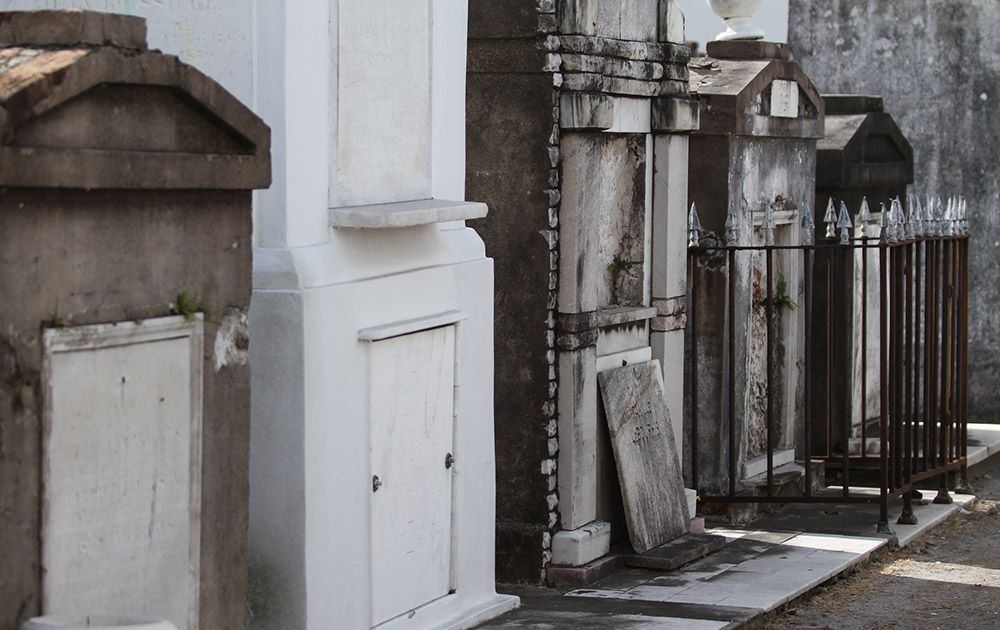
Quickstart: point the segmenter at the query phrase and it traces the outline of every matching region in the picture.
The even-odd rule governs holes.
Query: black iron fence
[[[967,445],[968,224],[965,200],[911,199],[906,211],[897,198],[879,214],[869,212],[866,201],[853,220],[844,206],[836,213],[832,201],[825,217],[825,238],[818,239],[810,210],[803,209],[776,243],[776,205],[762,209],[758,228],[740,229],[740,217],[730,213],[724,242],[704,232],[694,206],[690,213],[688,360],[689,478],[702,503],[877,503],[880,507],[879,530],[888,530],[888,498],[902,496],[903,512],[898,523],[913,523],[912,500],[920,495],[917,486],[938,488],[937,502],[949,502],[949,475],[965,486]]]

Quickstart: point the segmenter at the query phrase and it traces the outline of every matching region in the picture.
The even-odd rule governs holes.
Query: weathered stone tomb
[[[682,412],[688,132],[697,126],[697,110],[687,91],[689,49],[683,45],[683,18],[674,0],[561,0],[484,0],[471,3],[468,102],[468,193],[492,206],[490,217],[476,223],[497,266],[496,305],[496,398],[498,579],[536,582],[554,576],[548,565],[582,567],[607,554],[612,540],[625,542],[628,533],[616,468],[598,386],[599,372],[657,358],[663,365],[666,403],[678,445]]]
[[[0,13],[0,287],[0,515],[0,629],[13,630],[35,614],[149,614],[165,618],[181,629],[243,627],[247,566],[250,376],[247,321],[251,287],[251,190],[270,184],[270,132],[260,119],[211,79],[172,56],[146,49],[146,24],[138,18],[79,11]]]
[[[764,217],[774,216],[774,245],[800,245],[800,216],[815,207],[816,142],[824,133],[824,103],[810,80],[790,58],[788,47],[774,42],[737,40],[709,42],[708,56],[691,60],[691,84],[701,106],[701,129],[691,136],[689,195],[696,206],[705,232],[701,244],[765,245]],[[794,420],[803,414],[803,330],[790,305],[802,304],[802,255],[775,250],[771,278],[767,277],[764,251],[736,251],[731,272],[724,252],[698,257],[691,270],[695,320],[687,334],[696,336],[698,437],[686,457],[689,474],[691,458],[698,457],[698,490],[718,491],[728,486],[731,463],[739,486],[766,471],[766,400],[771,386],[776,423],[771,435],[775,466],[793,463],[795,452]],[[771,298],[790,306],[776,309],[776,321],[770,327],[777,367],[769,380],[765,360],[769,331],[764,305]],[[729,413],[735,418],[735,458],[730,459]],[[725,378],[729,353],[733,353],[734,383]],[[727,289],[728,273],[736,274],[732,304]],[[691,406],[686,407],[686,430],[691,430]],[[732,337],[728,332],[727,317],[735,317]],[[729,388],[735,393],[730,410]]]
[[[860,454],[862,440],[867,441],[867,451],[877,448],[877,431],[861,431],[862,422],[876,423],[879,412],[879,305],[880,260],[877,250],[843,252],[820,249],[816,251],[814,297],[814,334],[811,345],[814,356],[830,356],[833,373],[840,376],[831,380],[829,398],[824,394],[813,398],[810,416],[815,422],[813,453],[844,452],[839,432],[827,439],[825,424],[828,403],[830,416],[838,423],[847,416],[852,428],[849,447],[853,454]],[[823,95],[826,111],[825,136],[817,143],[817,206],[814,211],[817,243],[823,239],[826,227],[823,222],[830,200],[838,210],[842,202],[852,216],[854,238],[867,237],[873,245],[879,237],[882,209],[891,207],[892,200],[898,198],[908,212],[913,209],[907,191],[914,178],[913,149],[891,115],[885,111],[882,97],[857,95]],[[863,204],[871,215],[867,222],[862,221]]]

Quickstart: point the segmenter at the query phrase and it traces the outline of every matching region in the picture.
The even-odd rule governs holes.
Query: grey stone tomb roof
[[[140,18],[78,10],[0,13],[0,186],[53,188],[176,189],[248,190],[270,185],[270,130],[256,115],[213,80],[174,56],[147,49],[145,21]]]
[[[896,186],[914,182],[914,159],[912,146],[900,129],[891,115],[885,112],[882,97],[862,95],[822,95],[826,106],[826,136],[817,142],[817,185],[822,188],[863,188],[882,185]]]
[[[819,92],[798,64],[790,60],[790,52],[786,44],[760,41],[710,42],[707,48],[708,56],[692,60],[690,67],[691,92],[697,95],[701,105],[701,133],[713,134],[800,138],[822,138],[824,133],[823,126],[825,107]],[[798,83],[800,115],[796,118],[775,118],[763,114],[767,96],[774,82],[779,80]]]

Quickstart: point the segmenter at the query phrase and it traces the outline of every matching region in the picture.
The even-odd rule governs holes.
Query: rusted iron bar
[[[691,389],[690,404],[691,430],[690,466],[691,474],[691,483],[696,492],[700,490],[698,471],[699,450],[698,417],[699,400],[698,389],[698,335],[697,322],[698,286],[697,279],[698,275],[697,262],[700,248],[689,249],[688,264],[689,288],[692,297],[688,302],[688,314],[690,330],[690,353],[689,364],[691,368],[689,381]]]
[[[728,453],[729,467],[729,493],[735,496],[737,489],[737,465],[736,426],[735,377],[736,373],[735,366],[736,345],[735,322],[736,284],[735,280],[736,262],[736,250],[730,250],[728,254],[728,313],[727,317],[728,339],[728,356],[727,360],[728,386],[728,437],[729,449]]]
[[[766,292],[766,381],[767,385],[766,400],[766,448],[767,470],[767,487],[766,492],[768,497],[772,496],[774,491],[773,484],[774,471],[773,452],[774,448],[773,431],[774,397],[773,351],[774,321],[774,309],[773,304],[776,298],[774,291],[773,274],[773,249],[769,246],[765,251],[766,265],[766,280],[765,284]]]
[[[881,298],[879,344],[880,366],[879,438],[880,442],[880,493],[879,502],[880,512],[878,526],[880,530],[888,530],[888,446],[887,442],[888,402],[887,384],[888,380],[888,314],[886,306],[889,302],[887,255],[887,247],[881,247],[879,251],[880,293]]]
[[[839,406],[841,418],[842,478],[842,495],[846,498],[850,493],[850,441],[852,421],[852,406],[849,401],[852,395],[853,373],[852,340],[848,339],[846,332],[853,329],[848,327],[846,321],[841,321],[839,325],[841,343],[845,357],[845,368],[843,376],[844,399]],[[848,246],[840,249],[836,255],[840,260],[840,267],[838,277],[843,278],[847,276],[846,270],[850,270],[853,279],[853,250]],[[830,313],[829,318],[833,320],[835,311],[834,304],[832,301],[828,309]],[[851,300],[844,300],[846,307],[852,306]],[[845,308],[845,319],[849,316],[850,308]],[[852,285],[849,295],[854,293]]]
[[[914,365],[914,344],[915,340],[914,321],[914,272],[916,244],[911,242],[905,245],[904,254],[904,267],[902,271],[905,280],[904,313],[905,320],[904,359],[905,385],[903,419],[904,424],[903,465],[903,510],[896,523],[915,525],[917,521],[912,508],[913,459],[914,453],[914,397],[916,372]]]
[[[812,279],[814,250],[810,247],[803,247],[803,252],[804,330],[804,399],[807,418],[803,424],[803,443],[805,476],[804,489],[804,494],[807,499],[812,493],[812,458],[811,454],[812,446],[811,442],[812,438],[811,430],[812,420],[811,416],[812,408],[812,376],[811,372],[812,358],[812,321],[813,317],[812,290]]]
[[[969,491],[967,470],[968,446],[968,342],[969,284],[969,258],[971,243],[969,237],[965,236],[960,242],[961,287],[960,334],[960,364],[959,368],[960,386],[961,453],[960,485],[965,492]]]
[[[868,374],[867,370],[868,330],[868,266],[869,250],[862,248],[860,252],[862,261],[861,288],[861,360],[862,364],[860,382],[861,394],[860,411],[861,433],[861,445],[860,454],[863,458],[867,453],[867,386]],[[867,237],[863,239],[862,244],[867,244]],[[853,363],[851,369],[853,370]]]

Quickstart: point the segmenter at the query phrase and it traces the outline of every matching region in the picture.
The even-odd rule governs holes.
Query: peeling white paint
[[[242,309],[229,308],[219,325],[215,338],[214,349],[214,368],[216,372],[220,371],[223,367],[248,365],[250,357],[249,352],[249,323],[247,313]]]

